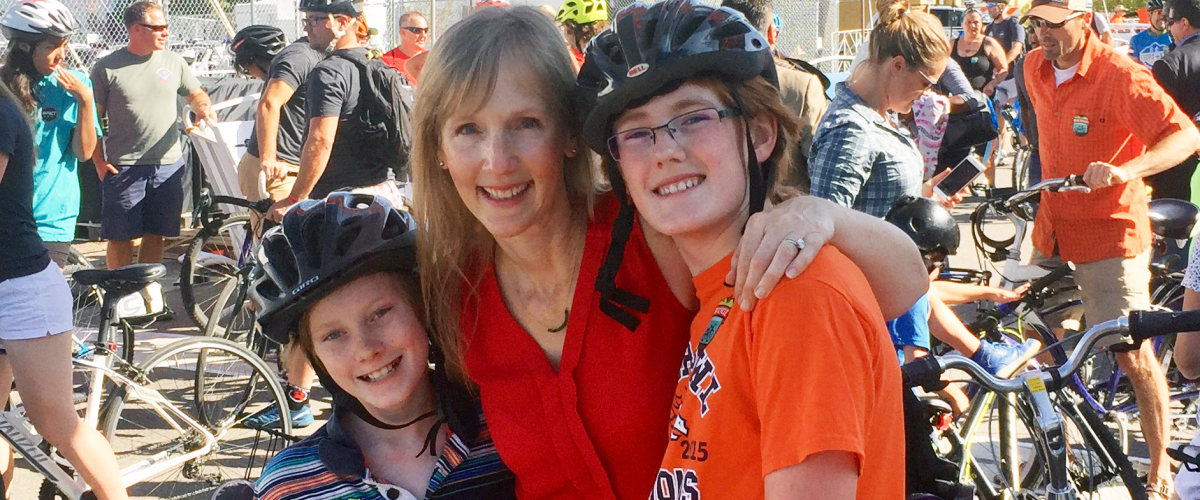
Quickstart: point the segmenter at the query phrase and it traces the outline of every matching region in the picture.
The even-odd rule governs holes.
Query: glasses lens
[[[404,27],[403,29],[418,35],[427,33],[428,28],[413,27]]]

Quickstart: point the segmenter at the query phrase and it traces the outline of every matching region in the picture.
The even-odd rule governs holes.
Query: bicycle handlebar
[[[1057,390],[1080,368],[1098,342],[1111,336],[1124,335],[1137,342],[1154,337],[1179,332],[1200,330],[1200,310],[1185,312],[1162,312],[1134,311],[1128,316],[1104,322],[1089,329],[1063,365],[1044,369],[1033,375],[1041,378],[1049,390]],[[919,386],[935,391],[941,384],[940,375],[950,369],[958,369],[966,372],[983,387],[994,392],[1007,393],[1024,390],[1025,383],[1021,378],[999,379],[971,360],[961,355],[929,356],[905,364],[902,369],[905,385],[909,387]]]
[[[1047,274],[1033,281],[1030,286],[1029,291],[1025,294],[1034,293],[1040,293],[1040,291],[1047,288],[1060,279],[1072,273],[1075,269],[1074,263],[1066,262],[1053,269]]]
[[[268,198],[262,200],[254,201],[233,197],[213,195],[210,200],[214,204],[226,204],[238,206],[252,210],[261,214],[267,212],[275,201]]]
[[[1010,196],[1003,201],[1002,205],[1007,209],[1012,210],[1014,206],[1024,202],[1035,196],[1040,195],[1041,191],[1059,192],[1076,191],[1085,193],[1089,193],[1090,189],[1085,184],[1082,175],[1070,175],[1063,178],[1054,178],[1044,180],[1024,190]]]

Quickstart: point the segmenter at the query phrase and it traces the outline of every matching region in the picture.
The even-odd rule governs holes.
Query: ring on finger
[[[805,247],[805,243],[802,238],[798,238],[786,237],[783,241],[792,245],[796,248],[798,252],[803,250]]]

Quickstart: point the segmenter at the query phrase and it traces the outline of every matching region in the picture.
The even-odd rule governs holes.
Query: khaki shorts
[[[251,200],[261,199],[263,188],[259,181],[261,170],[261,159],[250,154],[244,154],[238,165],[238,178],[239,186],[244,196]],[[299,170],[299,165],[280,160],[279,163],[283,164],[287,174],[281,179],[267,179],[265,188],[267,196],[276,201],[287,198],[296,180]]]
[[[1084,263],[1077,263],[1073,277],[1080,290],[1080,295],[1083,301],[1083,312],[1090,327],[1125,315],[1134,310],[1149,310],[1151,306],[1149,288],[1151,274],[1149,267],[1151,251],[1148,250],[1135,257],[1119,257]],[[1033,263],[1040,265],[1052,265],[1059,257],[1049,258],[1034,249]]]

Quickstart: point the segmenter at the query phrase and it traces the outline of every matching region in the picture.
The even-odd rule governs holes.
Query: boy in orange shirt
[[[648,232],[670,236],[691,271],[700,305],[679,378],[672,414],[664,427],[671,440],[649,498],[656,499],[901,499],[904,494],[904,438],[899,367],[881,313],[862,273],[839,250],[809,248],[814,261],[798,278],[784,281],[751,311],[734,305],[732,285],[728,285],[733,253],[750,217],[767,203],[775,169],[785,171],[797,141],[797,117],[782,105],[769,44],[740,14],[687,0],[671,0],[653,5],[635,4],[617,14],[612,26],[591,43],[577,84],[592,106],[584,127],[584,141],[605,158],[613,189],[624,202],[635,205]],[[776,260],[790,260],[806,250],[802,235],[794,235],[777,251]]]

